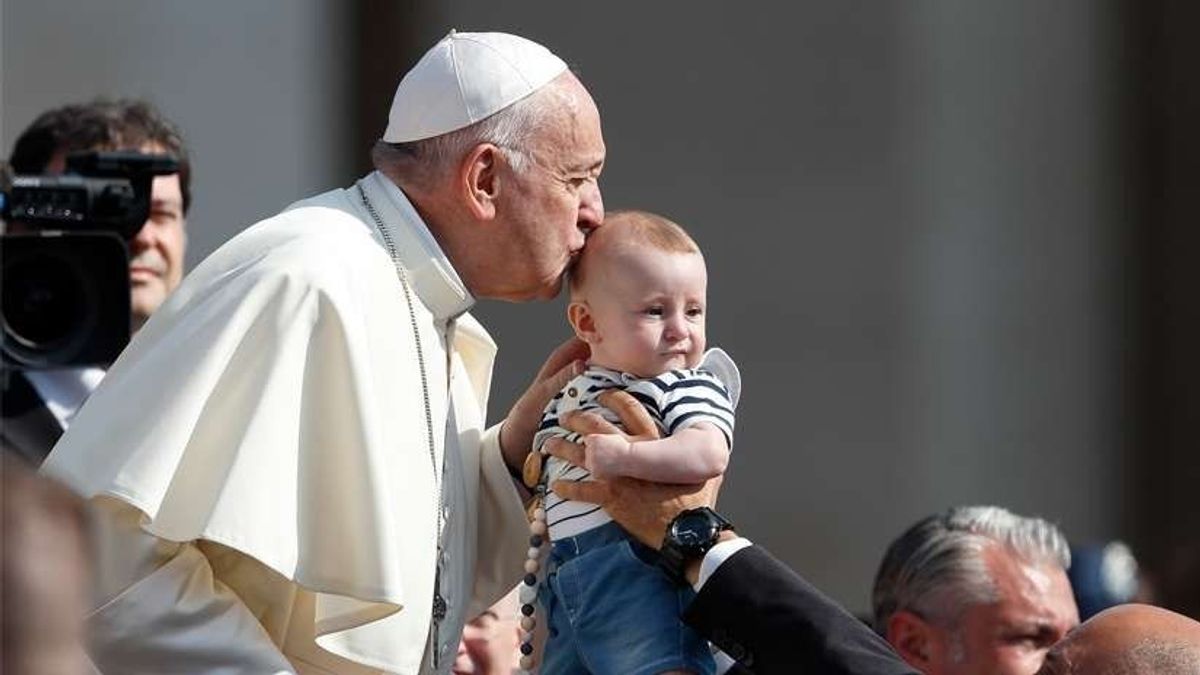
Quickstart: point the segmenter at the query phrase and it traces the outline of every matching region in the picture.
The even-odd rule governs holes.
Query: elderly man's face
[[[604,214],[598,179],[604,163],[605,151],[598,111],[591,97],[574,76],[567,74],[561,84],[574,105],[566,106],[535,135],[529,166],[522,174],[512,174],[513,191],[503,200],[502,215],[506,231],[503,249],[495,252],[495,276],[501,287],[493,296],[508,300],[544,299],[554,297],[560,290],[563,272],[584,246],[586,232],[601,225]]]
[[[1038,671],[1048,650],[1080,621],[1066,573],[1055,564],[1029,564],[1001,546],[990,546],[982,553],[997,593],[996,602],[969,605],[953,625],[941,626],[932,622],[923,624],[921,639],[908,645],[898,644],[889,637],[908,662],[928,675],[1032,675]]]

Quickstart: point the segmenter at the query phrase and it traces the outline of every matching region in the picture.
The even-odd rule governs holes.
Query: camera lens
[[[109,364],[128,343],[130,322],[130,288],[127,251],[123,242],[115,233],[96,232],[92,233],[25,233],[0,235],[0,312],[3,318],[3,341],[0,345],[0,367],[22,369],[45,369]]]
[[[5,273],[2,301],[6,338],[15,342],[21,351],[38,352],[53,352],[78,335],[86,334],[91,315],[88,288],[85,281],[80,275],[78,265],[58,256],[38,254],[11,261]]]

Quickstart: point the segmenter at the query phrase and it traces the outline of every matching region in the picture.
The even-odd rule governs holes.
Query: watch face
[[[711,543],[717,535],[717,524],[705,513],[686,513],[675,522],[672,534],[681,547],[686,550],[695,550]]]

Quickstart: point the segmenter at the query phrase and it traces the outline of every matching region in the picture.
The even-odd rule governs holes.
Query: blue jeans
[[[694,595],[692,589],[675,584],[655,565],[656,552],[631,539],[617,524],[611,522],[573,537],[553,542],[547,566],[547,574],[539,593],[550,634],[539,672],[543,675],[572,675],[582,673],[597,675],[652,675],[672,670],[684,670],[703,675],[711,675],[715,667],[707,642],[680,621],[681,614]]]

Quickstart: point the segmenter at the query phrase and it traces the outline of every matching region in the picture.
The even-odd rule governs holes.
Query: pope
[[[134,339],[44,464],[44,470],[92,501],[96,515],[97,599],[90,617],[91,655],[101,673],[189,672],[420,673],[450,671],[464,622],[504,595],[519,577],[528,544],[527,523],[512,476],[522,466],[543,406],[579,370],[587,348],[575,341],[559,347],[501,425],[484,429],[485,409],[496,345],[468,312],[477,297],[522,301],[555,297],[565,269],[604,218],[598,178],[606,158],[598,111],[587,91],[562,60],[536,43],[510,34],[451,32],[427,52],[398,85],[385,133],[372,152],[375,170],[351,186],[304,200],[238,234],[198,266]]]

